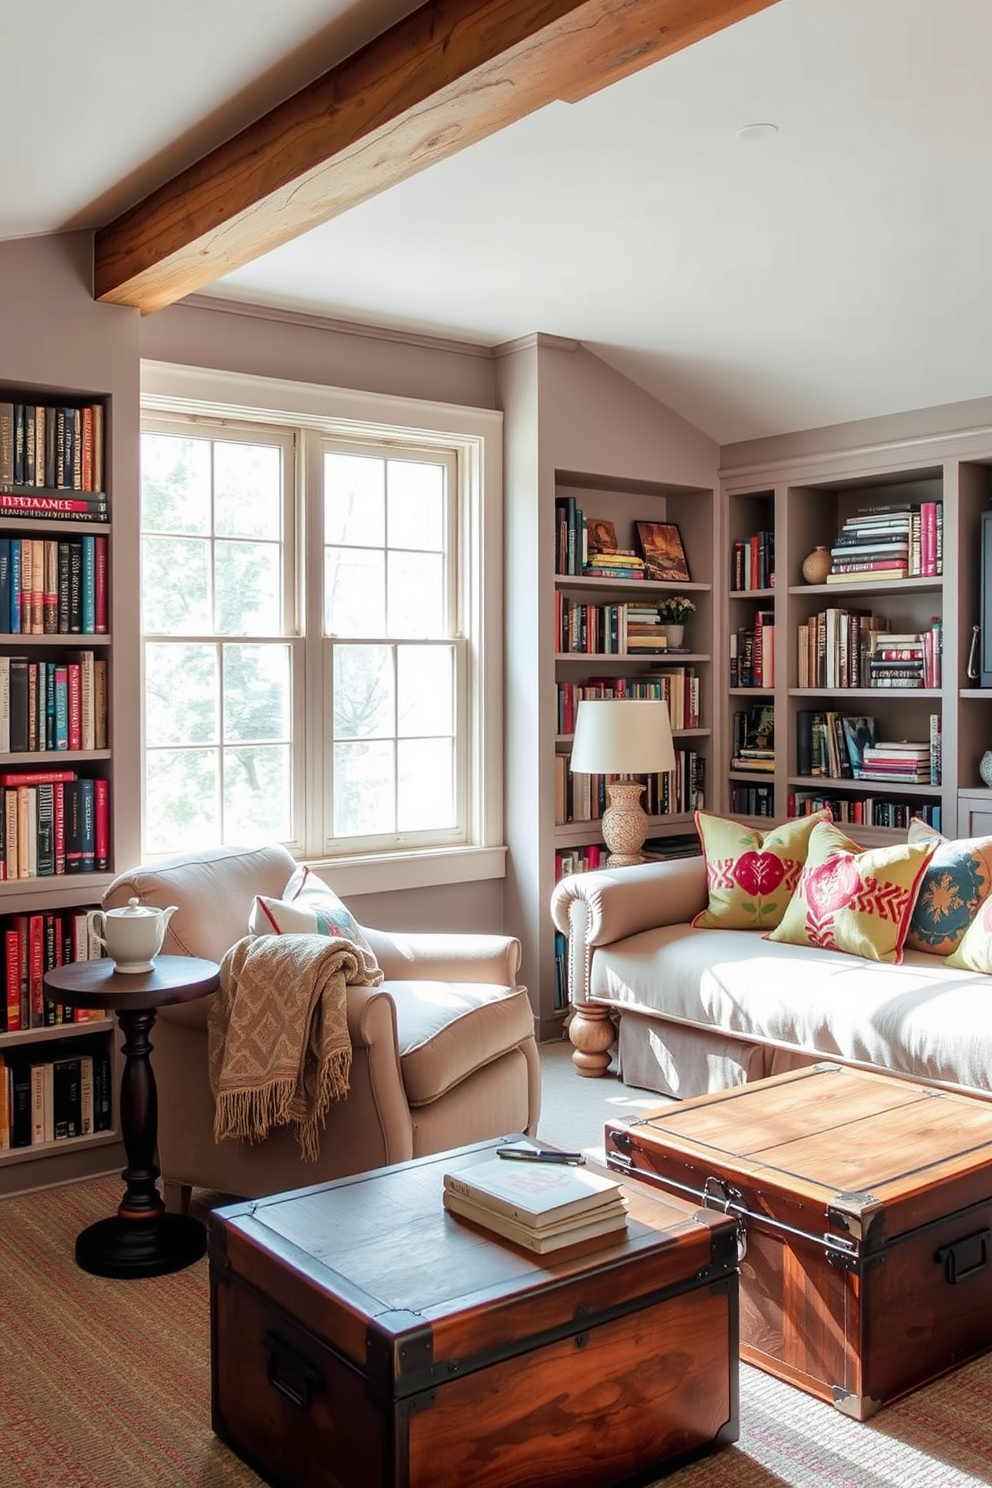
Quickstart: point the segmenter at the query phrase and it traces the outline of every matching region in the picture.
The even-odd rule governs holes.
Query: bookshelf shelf
[[[115,769],[113,689],[113,528],[104,516],[112,484],[110,394],[47,392],[7,380],[0,385],[0,491],[9,501],[0,518],[0,696],[3,702],[2,744],[0,801],[0,941],[4,990],[0,997],[0,1077],[5,1085],[7,1118],[0,1127],[0,1194],[60,1182],[108,1167],[107,1149],[121,1147],[116,1122],[116,1050],[112,1018],[77,1015],[48,998],[42,980],[45,970],[68,961],[89,959],[92,949],[85,916],[115,876],[115,819],[111,801]],[[31,508],[39,501],[91,501],[92,512],[62,516],[39,514]]]
[[[702,594],[712,592],[712,584],[684,581],[625,580],[595,576],[555,574],[555,590],[604,590],[612,592],[622,592],[628,600],[635,592],[647,595],[665,595],[685,592]]]
[[[725,737],[724,803],[734,802],[734,786],[745,774],[728,769],[735,742],[731,719],[746,699],[774,707],[773,816],[778,821],[807,805],[811,793],[852,803],[871,796],[882,810],[898,810],[899,827],[839,823],[865,844],[905,840],[902,820],[917,807],[947,836],[992,829],[992,806],[966,797],[989,739],[987,709],[974,705],[992,694],[969,683],[965,671],[972,630],[979,617],[979,537],[981,517],[992,495],[992,429],[965,441],[952,432],[932,442],[920,464],[920,447],[911,438],[872,448],[825,447],[823,453],[776,454],[771,464],[725,462],[720,525],[732,543],[755,530],[773,533],[777,582],[774,588],[774,686],[763,691],[730,690]],[[821,714],[874,719],[878,739],[918,742],[939,750],[941,783],[858,780],[796,773],[797,753],[809,727],[822,728]],[[846,583],[807,583],[802,580],[803,561],[818,547],[845,549],[851,561],[886,561],[903,541],[912,576],[894,581],[867,572]],[[753,623],[750,592],[730,592],[721,609],[726,635]],[[801,686],[799,682],[825,677],[867,681],[886,668],[895,686]],[[931,686],[901,685],[916,672]],[[848,610],[848,619],[838,622],[834,612]]]
[[[735,589],[730,591],[729,598],[736,601],[745,600],[755,601],[762,600],[773,600],[778,592],[773,588],[762,588],[753,590]]]

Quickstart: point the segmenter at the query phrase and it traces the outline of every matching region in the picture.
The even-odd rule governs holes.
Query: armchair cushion
[[[403,1085],[411,1107],[426,1105],[438,1099],[474,1072],[533,1038],[533,1012],[525,989],[491,984],[420,980],[412,981],[390,981],[386,985],[395,1002],[398,1039]]]

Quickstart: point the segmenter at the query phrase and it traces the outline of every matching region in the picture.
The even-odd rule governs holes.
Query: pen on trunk
[[[544,1162],[573,1165],[583,1165],[586,1157],[580,1152],[568,1152],[538,1149],[528,1149],[505,1147],[497,1149],[497,1154],[501,1159],[529,1162]]]

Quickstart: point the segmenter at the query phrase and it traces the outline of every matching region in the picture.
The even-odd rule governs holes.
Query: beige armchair
[[[214,1104],[208,1077],[206,1025],[210,999],[160,1010],[152,1037],[159,1110],[159,1160],[168,1208],[186,1208],[193,1185],[243,1197],[255,1197],[340,1177],[510,1132],[536,1133],[540,1104],[540,1072],[532,1012],[526,990],[515,982],[521,947],[512,937],[477,934],[394,934],[362,926],[386,979],[376,988],[349,986],[347,1011],[353,1051],[348,1096],[330,1107],[316,1163],[302,1161],[292,1129],[282,1127],[258,1145],[213,1141]],[[169,922],[163,953],[220,959],[245,934],[255,894],[279,898],[297,864],[282,846],[198,850],[120,874],[103,895],[104,908],[124,906],[133,895],[154,908],[179,907]]]

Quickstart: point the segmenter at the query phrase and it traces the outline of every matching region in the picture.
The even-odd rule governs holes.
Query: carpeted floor
[[[257,1488],[260,1480],[212,1437],[209,1420],[209,1303],[206,1259],[170,1278],[122,1282],[91,1277],[75,1268],[71,1249],[78,1229],[113,1210],[120,1192],[119,1180],[104,1179],[0,1203],[0,1488]],[[869,1423],[858,1423],[753,1369],[741,1369],[741,1442],[663,1479],[668,1488],[965,1488],[992,1483],[992,1354],[884,1410]],[[545,1047],[546,1099],[540,1134],[548,1141],[594,1150],[601,1142],[604,1113],[631,1112],[660,1102],[611,1080],[578,1081],[568,1063],[568,1047]]]

